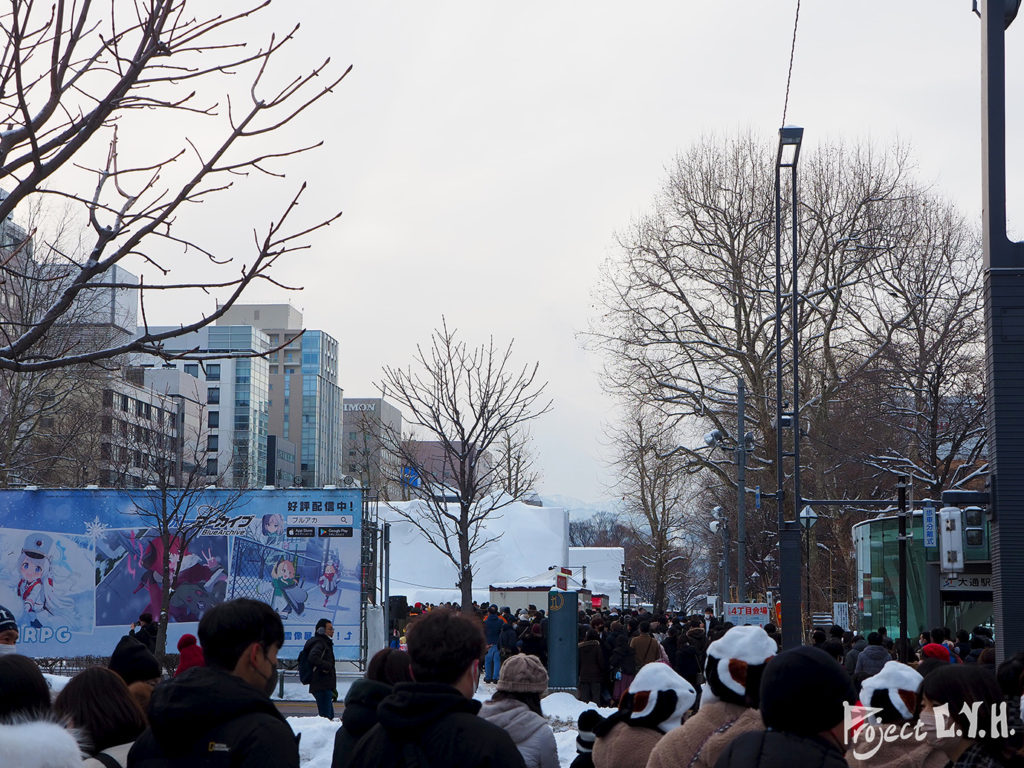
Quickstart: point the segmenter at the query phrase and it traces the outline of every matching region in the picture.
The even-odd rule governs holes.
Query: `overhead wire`
[[[801,0],[797,0],[791,46],[786,85],[784,104],[781,126],[785,126],[787,114],[795,52],[800,12]]]

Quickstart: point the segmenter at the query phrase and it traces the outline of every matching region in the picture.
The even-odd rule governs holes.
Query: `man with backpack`
[[[333,649],[333,637],[334,631],[332,623],[327,618],[321,618],[316,625],[314,635],[308,639],[298,659],[300,682],[309,685],[309,690],[316,701],[319,715],[333,721],[335,715],[334,705],[337,695],[337,682],[335,660]]]

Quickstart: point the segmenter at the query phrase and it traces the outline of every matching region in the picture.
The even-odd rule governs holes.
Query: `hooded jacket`
[[[767,730],[749,732],[738,737],[729,744],[716,763],[715,768],[809,768],[848,768],[843,753],[836,745],[814,736],[802,736],[787,732]]]
[[[881,645],[869,645],[862,650],[858,656],[855,667],[855,681],[860,682],[867,678],[879,673],[887,662],[893,659],[886,649]]]
[[[528,768],[559,768],[559,763],[556,744],[553,732],[546,719],[532,710],[523,702],[511,698],[498,701],[489,701],[484,703],[480,711],[480,717],[505,730],[515,743]]]
[[[82,755],[80,746],[73,734],[58,724],[48,720],[31,720],[0,725],[0,765],[22,768],[80,768],[82,764]]]
[[[384,683],[364,678],[354,681],[344,699],[344,708],[341,715],[342,725],[336,732],[335,743],[331,768],[347,768],[355,745],[378,721],[377,707],[392,691],[392,687]]]
[[[729,743],[743,733],[764,728],[760,713],[757,709],[745,707],[738,704],[712,700],[704,701],[700,709],[679,727],[669,732],[652,751],[647,764],[648,768],[698,768],[711,768]]]
[[[149,712],[150,727],[139,736],[129,754],[129,768],[218,768],[222,766],[236,768],[299,768],[298,741],[287,722],[267,696],[237,676],[216,668],[203,667],[190,669],[179,677],[157,686],[152,695]]]
[[[458,766],[462,768],[524,768],[523,759],[508,733],[477,716],[481,706],[480,702],[468,699],[450,685],[435,683],[399,683],[394,688],[394,692],[383,700],[377,710],[379,721],[357,744],[349,762],[350,768],[386,768],[416,764],[426,768],[430,766]]]
[[[664,734],[659,730],[652,728],[633,726],[626,722],[617,722],[607,734],[596,739],[592,754],[594,768],[632,768],[636,766],[645,766],[652,751],[662,738]]]
[[[853,643],[851,648],[846,654],[844,658],[844,664],[848,674],[852,677],[856,671],[856,666],[859,655],[867,645],[866,638],[860,637]]]

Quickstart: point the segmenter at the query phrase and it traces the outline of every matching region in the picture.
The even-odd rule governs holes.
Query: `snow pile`
[[[579,717],[582,712],[589,709],[595,709],[604,717],[608,717],[615,713],[616,708],[600,708],[591,703],[582,702],[573,695],[567,692],[556,692],[548,695],[541,700],[542,710],[555,730],[563,728],[572,728],[575,737],[576,725]]]
[[[341,725],[340,718],[332,721],[316,716],[310,717],[290,717],[286,720],[296,734],[302,734],[299,744],[300,756],[300,767],[305,768],[330,768],[333,759],[334,741],[336,732]]]
[[[474,600],[485,601],[489,598],[488,586],[492,583],[508,583],[530,578],[554,565],[560,566],[568,563],[568,516],[564,508],[536,507],[519,502],[513,502],[492,514],[484,523],[480,536],[481,540],[500,537],[474,555]],[[398,510],[413,514],[423,508],[422,501],[382,503],[379,514],[391,525],[391,565],[390,594],[405,595],[409,602],[435,603],[461,600],[460,592],[454,587],[458,577],[456,568],[448,558],[431,545],[413,524],[401,517]],[[458,505],[448,505],[457,515]]]
[[[624,549],[620,547],[571,547],[568,551],[568,565],[573,571],[575,579],[580,580],[585,576],[587,584],[593,595],[601,594],[608,595],[616,605],[619,601],[620,589],[620,576],[624,560]]]
[[[43,673],[43,676],[50,690],[51,698],[54,697],[63,690],[71,678],[70,677],[51,674],[47,673]]]

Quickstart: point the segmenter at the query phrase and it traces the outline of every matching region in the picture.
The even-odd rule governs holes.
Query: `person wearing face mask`
[[[207,666],[193,668],[155,688],[149,706],[149,728],[138,737],[128,756],[127,768],[173,768],[203,765],[229,765],[241,768],[299,768],[297,736],[269,698],[278,681],[277,656],[285,638],[281,619],[267,603],[241,598],[219,604],[204,614],[197,631]]]
[[[951,768],[1002,768],[1007,764],[1004,759],[1007,746],[1002,733],[993,737],[993,706],[1002,702],[1002,695],[995,676],[976,665],[953,665],[940,668],[925,676],[921,691],[921,709],[918,720],[926,741],[944,752],[949,758]],[[976,703],[977,720],[971,733],[972,723],[962,711],[965,706],[970,710]],[[955,731],[951,733],[940,732],[938,705],[946,704],[941,731]]]
[[[481,676],[486,644],[481,621],[447,609],[435,609],[415,620],[408,631],[408,651],[413,682],[396,684],[392,693],[381,701],[377,709],[378,722],[358,741],[348,762],[349,768],[378,768],[382,766],[410,765],[469,768],[525,768],[524,760],[508,732],[478,716],[481,706],[473,697]]]
[[[19,632],[17,623],[15,618],[11,611],[0,605],[0,655],[11,654],[17,653],[16,644],[19,638]]]

